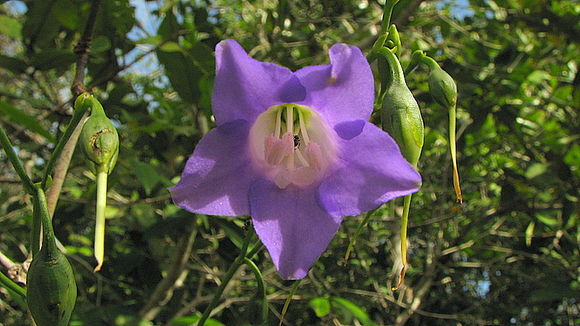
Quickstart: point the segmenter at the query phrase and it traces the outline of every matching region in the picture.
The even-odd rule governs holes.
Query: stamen
[[[278,109],[276,113],[275,130],[274,128],[275,134],[273,135],[277,138],[280,138],[281,128],[281,121],[282,109]]]
[[[287,114],[286,118],[287,132],[289,133],[293,133],[293,114],[294,108],[290,106],[287,106],[286,112]]]
[[[307,145],[309,144],[310,140],[308,134],[306,130],[303,114],[300,109],[298,111],[300,130],[304,140],[304,144]]]
[[[295,152],[296,155],[299,160],[303,165],[307,167],[310,166],[310,165],[306,159],[304,157],[299,149],[296,149]]]

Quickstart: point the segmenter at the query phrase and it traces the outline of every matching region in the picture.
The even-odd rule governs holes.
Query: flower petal
[[[220,126],[212,130],[200,141],[192,155],[188,160],[178,184],[170,189],[171,195],[175,204],[191,212],[214,215],[231,216],[250,215],[248,196],[250,186],[256,177],[247,149],[247,137],[249,130],[249,122],[238,120]]]
[[[289,102],[297,102],[303,100],[305,96],[305,89],[289,69],[272,63],[261,62],[251,58],[238,43],[232,40],[226,40],[219,43],[216,47],[216,76],[212,99],[212,110],[218,125],[239,119],[243,119],[247,121],[254,121],[257,116],[273,105]]]
[[[306,98],[302,104],[311,106],[325,117],[332,126],[340,122],[356,120],[368,120],[373,110],[374,92],[374,84],[372,72],[366,58],[357,47],[340,43],[333,45],[329,51],[331,65],[311,66],[300,69],[294,73],[306,89]]]
[[[395,198],[416,192],[420,188],[421,176],[403,157],[396,143],[388,134],[369,122],[366,121],[361,133],[350,139],[338,138],[341,150],[339,155],[340,167],[325,179],[321,184],[318,190],[318,197],[321,204],[331,216],[342,216],[357,215],[377,207],[381,204]],[[358,124],[353,123],[340,126],[344,128],[349,126],[359,129]],[[353,133],[342,130],[342,134],[352,135]]]
[[[303,189],[291,185],[285,189],[281,189],[269,180],[259,179],[251,186],[250,197],[251,213],[254,227],[259,237],[266,247],[281,277],[285,279],[300,279],[306,276],[308,270],[328,245],[337,231],[342,218],[329,216],[320,206],[316,200],[316,191],[315,187]]]

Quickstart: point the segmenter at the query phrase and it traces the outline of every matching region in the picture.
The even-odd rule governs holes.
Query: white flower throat
[[[250,130],[250,138],[249,142],[252,159],[262,168],[266,174],[281,190],[292,184],[301,187],[309,185],[319,180],[324,174],[330,164],[336,160],[336,142],[334,138],[334,133],[326,124],[317,113],[308,107],[296,104],[284,104],[271,107],[259,116]]]

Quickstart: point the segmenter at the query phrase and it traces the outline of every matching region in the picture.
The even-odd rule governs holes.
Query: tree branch
[[[73,102],[85,89],[84,82],[85,72],[88,60],[90,46],[95,26],[98,11],[103,0],[93,0],[88,19],[82,36],[75,48],[75,52],[77,56],[75,76],[72,85],[71,90],[73,94]],[[52,184],[47,192],[47,202],[50,215],[53,215],[68,169],[75,148],[82,129],[82,122],[76,126],[69,140],[64,147],[59,159],[55,167],[55,171]]]
[[[189,235],[183,237],[178,244],[173,263],[171,265],[165,278],[158,284],[153,292],[150,296],[148,301],[138,314],[145,320],[153,320],[159,312],[162,306],[166,304],[171,299],[173,292],[180,277],[184,272],[186,264],[189,259],[196,235],[197,235],[197,228],[193,224]]]

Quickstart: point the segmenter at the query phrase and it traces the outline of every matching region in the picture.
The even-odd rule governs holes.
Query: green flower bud
[[[91,170],[96,173],[101,172],[111,173],[116,163],[119,150],[119,139],[117,131],[113,124],[107,117],[101,105],[96,98],[91,95],[80,100],[81,96],[75,103],[82,105],[89,105],[92,111],[90,116],[85,123],[81,132],[80,139],[80,144],[89,163]]]
[[[43,224],[43,241],[42,248],[34,257],[28,271],[27,278],[27,304],[34,320],[38,326],[67,326],[76,302],[77,288],[72,267],[66,257],[57,249],[54,234],[47,207],[45,194],[41,187],[37,185],[34,200],[34,214],[39,214]]]
[[[445,108],[450,109],[456,107],[457,99],[457,87],[452,77],[446,72],[432,59],[425,56],[423,60],[429,65],[430,71],[428,80],[430,93],[436,102]]]
[[[412,165],[416,167],[422,150],[424,139],[424,128],[421,113],[418,105],[414,97],[406,84],[404,77],[402,68],[396,56],[385,48],[381,50],[381,58],[386,59],[378,61],[385,64],[386,72],[388,78],[383,99],[381,111],[382,127],[386,131],[393,137],[399,146],[403,155]]]

